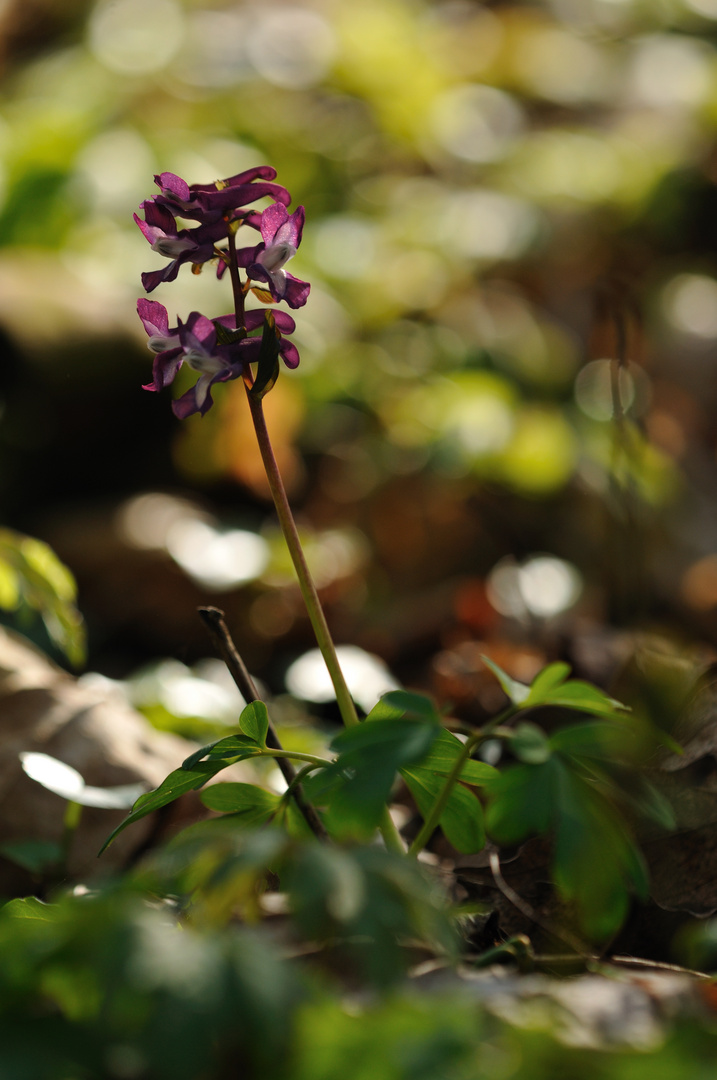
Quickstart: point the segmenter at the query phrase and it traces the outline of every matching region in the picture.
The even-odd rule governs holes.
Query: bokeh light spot
[[[181,45],[184,34],[184,19],[181,7],[173,0],[101,0],[90,16],[88,28],[90,47],[98,59],[109,69],[125,75],[140,75],[159,70],[167,65]]]
[[[381,659],[356,646],[342,645],[337,648],[338,659],[351,695],[357,704],[367,713],[371,710],[382,694],[400,688]],[[323,657],[317,648],[303,655],[292,664],[286,674],[286,686],[290,693],[304,700],[322,703],[335,700],[335,693]]]
[[[167,536],[167,548],[170,554],[187,574],[206,587],[220,590],[239,586],[260,576],[269,563],[269,546],[263,538],[252,532],[237,529],[220,530],[205,522],[190,519],[179,521],[171,527]]]
[[[663,294],[663,304],[666,315],[675,328],[687,334],[709,340],[717,338],[717,281],[711,277],[695,274],[681,274],[674,278],[666,287]]]
[[[501,614],[523,620],[528,615],[540,618],[550,618],[570,609],[577,601],[582,591],[582,577],[571,563],[554,556],[539,554],[531,557],[519,565],[512,556],[501,560],[489,574],[486,584],[488,598],[493,607]]]
[[[268,81],[282,87],[299,88],[311,86],[324,77],[336,53],[336,43],[333,31],[325,19],[316,12],[299,7],[284,6],[258,14],[249,26],[246,43],[247,53],[257,72]]]
[[[446,91],[438,97],[434,104],[430,120],[431,129],[436,140],[445,149],[457,157],[474,162],[490,162],[503,157],[523,129],[523,112],[513,98],[505,92],[489,86],[472,84],[459,86]]]
[[[581,411],[592,419],[600,421],[607,421],[612,419],[615,413],[612,361],[608,359],[599,359],[589,363],[581,369],[575,381],[575,399]],[[624,412],[632,411],[639,414],[644,411],[649,397],[649,381],[643,370],[634,364],[629,364],[619,368],[617,386],[621,407]]]

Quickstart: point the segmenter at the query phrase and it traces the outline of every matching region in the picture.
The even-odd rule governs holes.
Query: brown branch
[[[260,700],[256,687],[231,637],[224,618],[224,613],[216,607],[199,607],[198,612],[240,692],[247,703]],[[304,797],[300,785],[294,785],[291,790],[295,803],[312,831],[319,839],[326,841],[329,836],[315,809]],[[293,785],[296,778],[296,772],[290,760],[283,758],[276,758],[277,763],[288,785]],[[270,749],[283,750],[271,719],[269,720],[266,743]]]

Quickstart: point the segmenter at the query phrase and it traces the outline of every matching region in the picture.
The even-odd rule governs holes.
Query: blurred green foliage
[[[40,615],[51,643],[76,667],[80,667],[86,659],[85,629],[82,617],[76,606],[77,587],[71,572],[60,561],[48,545],[36,539],[22,535],[8,529],[0,529],[0,608],[13,615],[18,627],[31,633],[33,620]]]

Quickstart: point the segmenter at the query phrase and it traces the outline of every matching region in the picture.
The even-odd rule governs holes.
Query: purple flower
[[[204,415],[212,405],[211,387],[216,382],[231,380],[242,375],[248,365],[258,360],[262,341],[261,335],[250,337],[251,332],[263,329],[267,309],[254,309],[246,312],[245,325],[246,335],[226,344],[221,343],[220,327],[231,336],[236,333],[236,317],[233,313],[211,321],[196,311],[184,323],[170,330],[166,308],[158,302],[140,298],[137,304],[138,313],[149,337],[148,346],[156,354],[153,366],[153,381],[143,389],[158,391],[171,384],[183,363],[199,373],[199,378],[194,386],[172,404],[177,417],[184,418],[196,412]],[[287,367],[294,368],[299,364],[299,354],[295,345],[283,336],[295,330],[295,321],[287,312],[271,309],[279,339],[279,353]]]
[[[303,205],[290,215],[283,203],[275,203],[262,212],[260,226],[263,242],[254,250],[254,260],[248,267],[248,274],[252,279],[266,281],[275,300],[284,300],[294,309],[304,306],[308,298],[311,285],[284,272],[283,267],[296,253],[301,241],[305,215]]]
[[[197,219],[203,223],[212,223],[220,219],[233,216],[246,217],[232,213],[266,195],[281,204],[289,205],[291,201],[290,193],[282,186],[271,182],[276,176],[276,170],[268,166],[259,166],[213,184],[201,184],[187,185],[184,180],[172,173],[163,173],[155,176],[155,183],[160,187],[160,193],[154,200],[176,214]],[[260,215],[256,214],[257,223]]]
[[[134,219],[153,250],[171,260],[163,270],[142,273],[142,282],[147,292],[153,291],[160,283],[174,280],[177,276],[179,268],[184,262],[203,263],[215,257],[215,243],[226,236],[226,223],[221,220],[189,230],[178,230],[173,216],[167,208],[153,200],[147,200],[140,205],[145,214],[144,222],[134,213]]]
[[[138,313],[149,337],[148,347],[155,355],[153,366],[153,381],[142,388],[158,392],[172,382],[182,362],[182,348],[180,343],[178,327],[170,330],[167,311],[160,303],[141,298],[137,302]]]
[[[180,322],[178,330],[184,361],[199,374],[199,378],[193,387],[173,403],[173,412],[182,419],[198,411],[203,416],[212,405],[211,387],[215,382],[235,379],[243,373],[245,361],[239,350],[241,342],[231,345],[218,345],[217,340],[217,331],[213,322],[198,312],[192,312],[184,325]]]
[[[295,345],[284,336],[293,333],[296,327],[294,319],[284,310],[272,309],[252,309],[245,314],[247,332],[260,328],[263,329],[266,311],[271,311],[275,321],[275,325],[280,337],[279,352],[286,366],[291,369],[296,368],[300,361],[299,352]],[[261,343],[261,336],[251,338],[247,338],[242,344],[244,348],[244,354],[250,363],[257,359]]]

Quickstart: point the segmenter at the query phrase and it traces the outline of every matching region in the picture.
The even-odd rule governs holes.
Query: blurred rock
[[[88,784],[102,788],[138,783],[154,789],[194,748],[193,744],[173,735],[155,730],[139,713],[100,690],[79,684],[75,678],[60,669],[20,636],[0,627],[0,843],[27,839],[61,841],[66,802],[23,774],[18,754],[25,750],[45,753],[77,769]],[[191,800],[180,800],[168,808],[164,820],[152,814],[121,834],[99,861],[96,855],[107,836],[124,818],[127,812],[84,807],[69,859],[69,877],[74,881],[102,877],[125,865],[133,855],[151,842],[154,834],[184,824],[191,813]],[[0,895],[27,891],[28,874],[5,859],[0,857]]]

